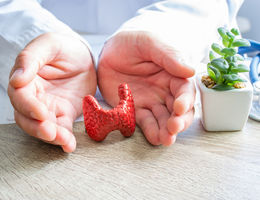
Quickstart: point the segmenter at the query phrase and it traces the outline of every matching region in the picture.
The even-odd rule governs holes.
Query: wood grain
[[[147,142],[138,128],[133,137],[126,139],[122,137],[120,133],[116,131],[109,135],[105,141],[98,143],[91,140],[84,132],[83,122],[75,123],[74,130],[78,143],[76,152],[69,154],[63,153],[59,147],[46,144],[27,135],[15,124],[7,125],[0,125],[0,199],[134,199],[244,199],[260,199],[260,127],[259,123],[249,120],[245,129],[239,132],[206,133],[203,129],[197,116],[195,121],[188,130],[179,135],[175,144],[170,147],[154,147]]]

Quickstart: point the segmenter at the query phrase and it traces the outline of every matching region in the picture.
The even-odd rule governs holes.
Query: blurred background
[[[111,34],[116,31],[120,24],[124,22],[128,19],[133,17],[138,9],[159,1],[160,0],[123,1],[125,0],[41,0],[41,5],[51,12],[58,18],[64,22],[76,31],[80,33],[87,34]],[[116,12],[114,8],[118,8]]]
[[[136,10],[140,8],[159,1],[160,0],[150,0],[134,1],[112,0],[67,0],[41,0],[43,6],[53,13],[55,16],[63,21],[75,30],[81,33],[89,33],[110,34],[114,32],[118,27],[121,24],[128,19],[134,16]],[[244,3],[241,8],[238,15],[238,23],[242,33],[243,37],[260,41],[260,25],[259,21],[260,15],[260,0],[244,0]],[[120,8],[115,13],[114,7]],[[82,19],[84,19],[86,23],[82,23]],[[74,11],[71,14],[71,8]],[[61,8],[61,1],[63,6]],[[112,20],[115,23],[111,23]]]
[[[244,3],[241,8],[238,14],[238,22],[244,37],[246,38],[255,40],[260,41],[260,24],[258,20],[260,20],[260,0],[244,0]]]

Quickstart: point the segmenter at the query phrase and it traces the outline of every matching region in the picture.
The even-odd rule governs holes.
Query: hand
[[[40,36],[28,44],[21,52],[16,59],[15,64],[10,74],[10,80],[8,90],[8,94],[15,111],[14,115],[17,124],[26,132],[30,135],[50,143],[61,146],[65,152],[71,152],[75,150],[76,146],[76,141],[72,131],[72,126],[74,121],[82,112],[82,98],[88,94],[94,95],[96,90],[96,74],[92,59],[89,51],[85,44],[78,39],[71,37],[52,33],[48,33]]]
[[[103,96],[108,103],[113,106],[117,105],[118,101],[117,88],[119,84],[124,82],[129,84],[131,90],[135,101],[136,117],[137,124],[139,125],[147,139],[151,144],[156,145],[162,144],[168,146],[175,142],[177,133],[184,131],[192,122],[194,114],[193,108],[195,96],[195,89],[193,80],[187,78],[194,76],[194,70],[177,62],[174,49],[161,42],[149,33],[145,32],[121,32],[116,35],[107,42],[104,47],[101,54],[98,69],[98,85]]]

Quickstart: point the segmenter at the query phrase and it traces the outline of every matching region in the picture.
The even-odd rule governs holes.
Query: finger
[[[36,89],[31,88],[30,85],[27,87],[15,89],[9,85],[8,90],[8,94],[11,102],[14,108],[20,113],[21,113],[27,117],[30,118],[36,119],[42,121],[47,120],[49,115],[48,110],[45,104],[38,100],[34,94],[32,93],[37,93],[37,91],[33,91]]]
[[[73,118],[71,117],[66,116],[68,115],[64,115],[57,118],[57,123],[60,127],[64,127],[64,131],[68,131],[67,130],[71,133],[71,137],[68,142],[63,143],[62,148],[64,151],[65,152],[69,153],[75,151],[76,147],[76,140],[74,134],[72,134],[73,126]]]
[[[57,126],[57,132],[55,140],[52,142],[50,143],[57,145],[61,145],[63,151],[69,153],[75,151],[76,147],[76,139],[73,133],[72,134],[73,124],[73,118],[66,115],[62,115],[58,117],[57,116],[56,122]],[[59,115],[61,111],[57,111],[58,113]]]
[[[187,129],[191,124],[193,120],[194,116],[194,109],[193,109],[188,112],[180,116],[173,114],[172,115],[169,119],[167,123],[167,127],[170,133],[170,134],[175,135]]]
[[[49,121],[40,122],[36,120],[28,118],[19,113],[20,112],[15,111],[15,119],[17,124],[27,133],[32,136],[55,145],[62,145],[62,149],[64,147],[66,151],[64,152],[71,152],[75,150],[76,145],[72,145],[72,144],[76,143],[75,137],[74,136],[70,131],[65,128],[54,123]]]
[[[39,37],[34,40],[27,45],[20,53],[17,57],[15,63],[15,64],[10,74],[10,82],[11,86],[15,88],[19,88],[24,86],[30,82],[36,75],[41,67],[48,63],[50,61],[54,59],[58,51],[59,47],[58,45],[53,45],[51,41],[50,43],[51,35],[52,34],[46,34],[44,35]]]
[[[49,121],[45,121],[41,122],[33,119],[28,118],[17,111],[15,109],[14,114],[15,120],[18,125],[27,133],[32,136],[40,139],[48,141],[52,141],[55,139],[56,135],[56,129],[55,125],[51,122]]]
[[[193,68],[179,62],[176,54],[173,48],[167,45],[160,41],[154,36],[151,35],[144,32],[139,32],[139,40],[138,42],[140,51],[145,58],[152,61],[158,65],[162,67],[168,72],[173,75],[177,77],[186,78],[192,77],[193,76],[195,72]]]
[[[155,145],[159,145],[160,143],[159,132],[159,128],[156,120],[153,114],[150,110],[141,108],[136,111],[136,121],[142,130],[146,138],[151,144]]]
[[[167,97],[166,95],[165,102],[168,110],[171,114],[173,111],[173,107],[174,99],[172,95],[168,95]]]
[[[75,151],[76,147],[76,140],[74,136],[73,137],[69,142],[68,144],[64,145],[62,145],[62,147],[63,151],[69,153]]]
[[[73,152],[74,150],[75,152],[76,146],[76,140],[74,135],[73,134],[71,138],[66,145],[61,145],[62,148],[64,152],[69,153]],[[57,143],[53,141],[54,142],[50,142],[43,140],[44,142],[54,145],[58,145]]]
[[[58,125],[63,127],[72,132],[73,126],[73,121],[72,117],[68,117],[67,115],[63,115],[57,118],[57,123]]]
[[[160,143],[166,146],[168,146],[174,143],[176,138],[176,136],[171,135],[168,130],[167,126],[167,122],[170,117],[170,114],[165,105],[159,104],[155,106],[153,106],[152,111],[154,115],[158,122],[159,126],[159,131]]]
[[[196,94],[195,85],[193,80],[189,79],[184,79],[172,78],[170,85],[170,88],[172,93],[175,98],[174,102],[173,103],[173,112],[177,115],[182,115],[192,109],[194,105]]]

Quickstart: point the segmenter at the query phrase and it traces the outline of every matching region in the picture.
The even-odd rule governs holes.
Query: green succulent
[[[239,32],[237,29],[233,28],[229,31],[222,27],[217,29],[222,39],[223,46],[219,45],[220,44],[213,43],[211,47],[212,49],[209,54],[210,61],[207,66],[207,71],[210,78],[216,83],[213,87],[213,89],[220,90],[226,90],[235,89],[234,85],[239,82],[245,82],[246,80],[240,77],[238,73],[243,72],[248,72],[249,68],[245,65],[240,62],[245,60],[243,59],[245,58],[238,54],[237,55],[238,47],[245,46],[251,46],[248,40],[242,38],[238,38]]]

